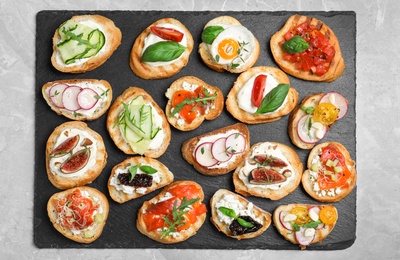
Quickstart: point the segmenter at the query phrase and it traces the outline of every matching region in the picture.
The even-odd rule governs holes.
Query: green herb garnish
[[[307,41],[303,38],[300,36],[296,35],[284,43],[282,45],[282,49],[283,47],[284,51],[290,54],[295,54],[300,53],[308,49],[309,45]]]
[[[215,39],[224,29],[222,26],[209,26],[204,29],[202,33],[201,38],[204,43],[209,44],[211,45]]]
[[[239,217],[234,210],[226,207],[219,207],[218,210],[225,215],[234,219],[237,220],[240,225],[246,228],[250,228],[254,226],[253,224]]]
[[[147,47],[142,56],[141,59],[144,62],[166,62],[174,60],[181,56],[183,52],[188,48],[176,42],[172,41],[162,41],[151,45]]]
[[[290,87],[288,84],[279,84],[279,85],[272,89],[263,99],[261,103],[259,108],[256,110],[255,114],[262,114],[275,111],[277,109],[281,106],[285,99],[288,94]]]

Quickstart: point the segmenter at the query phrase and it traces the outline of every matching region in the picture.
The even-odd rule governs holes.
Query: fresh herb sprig
[[[221,207],[218,208],[219,211],[225,215],[234,219],[237,220],[240,225],[246,228],[250,228],[254,226],[253,224],[239,217],[234,210],[226,207],[221,206]]]
[[[146,174],[153,174],[157,172],[157,170],[150,166],[146,165],[138,166],[139,165],[134,165],[128,168],[129,179],[129,182],[133,182],[132,181],[136,175],[138,170],[139,169]]]
[[[169,117],[173,117],[175,114],[179,113],[181,109],[187,105],[190,105],[195,104],[195,106],[205,106],[210,101],[214,101],[217,95],[216,91],[212,96],[208,91],[205,91],[206,96],[204,97],[191,98],[187,98],[183,101],[175,106],[172,111]]]

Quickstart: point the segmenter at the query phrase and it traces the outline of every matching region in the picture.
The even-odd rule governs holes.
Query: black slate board
[[[254,239],[238,241],[227,237],[218,231],[209,220],[209,212],[205,222],[196,235],[184,242],[172,245],[166,245],[153,241],[139,233],[135,226],[137,210],[145,200],[149,200],[158,193],[157,191],[121,205],[112,201],[108,195],[107,182],[112,167],[128,157],[114,145],[106,130],[105,124],[106,114],[87,125],[102,135],[109,157],[105,168],[102,173],[90,186],[99,189],[110,199],[110,212],[108,221],[100,238],[88,246],[76,243],[64,237],[53,228],[48,218],[46,210],[47,202],[51,195],[59,191],[48,181],[45,166],[45,144],[53,129],[69,119],[57,115],[49,108],[41,94],[41,88],[46,82],[63,79],[80,78],[94,78],[108,80],[113,88],[113,100],[129,86],[138,86],[149,92],[161,108],[165,108],[166,100],[164,92],[173,81],[185,75],[192,75],[220,88],[226,96],[238,75],[213,71],[203,64],[197,52],[202,29],[209,20],[221,15],[230,15],[236,18],[258,38],[261,46],[260,56],[255,66],[277,66],[272,57],[269,46],[270,37],[283,26],[285,22],[294,12],[221,12],[207,11],[203,12],[159,11],[40,11],[36,18],[36,71],[35,102],[35,146],[34,211],[34,242],[38,248],[167,248],[190,249],[261,249],[296,250],[300,248],[285,240],[272,224],[262,235]],[[52,36],[60,24],[75,14],[100,14],[112,19],[121,30],[123,36],[122,43],[117,50],[105,64],[93,71],[78,75],[60,73],[53,68],[50,61],[52,49]],[[195,45],[188,64],[182,71],[172,78],[160,80],[144,80],[135,76],[129,66],[129,56],[132,45],[137,36],[150,24],[163,17],[173,17],[185,24],[194,37]],[[339,91],[349,100],[349,110],[346,116],[335,124],[323,141],[337,141],[346,146],[354,160],[356,159],[356,125],[355,116],[356,76],[356,13],[349,11],[344,12],[301,12],[300,14],[310,15],[325,22],[336,34],[340,42],[346,68],[342,76],[332,83],[320,83],[303,81],[290,76],[291,83],[298,91],[300,100],[312,93]],[[217,177],[207,177],[200,174],[184,161],[180,154],[181,143],[190,138],[237,122],[225,109],[220,117],[213,121],[205,122],[196,130],[189,132],[181,132],[172,128],[172,140],[167,152],[158,159],[175,174],[175,180],[189,179],[197,182],[204,188],[206,204],[219,187],[233,190],[232,173]],[[356,240],[356,188],[352,193],[343,200],[335,204],[339,212],[339,217],[336,227],[323,243],[309,246],[307,250],[335,250],[349,248]],[[291,143],[287,134],[288,116],[276,122],[258,125],[249,125],[251,144],[263,141],[272,141],[284,143],[294,148],[305,166],[308,152],[295,148]],[[247,197],[250,201],[271,213],[279,205],[291,203],[318,203],[307,195],[300,185],[293,193],[277,202],[255,197]]]

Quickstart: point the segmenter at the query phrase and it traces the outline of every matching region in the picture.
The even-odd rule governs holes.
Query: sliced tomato
[[[181,32],[172,28],[168,28],[156,26],[151,26],[150,29],[152,33],[165,40],[171,40],[177,42],[181,42],[183,38],[184,34]]]
[[[265,88],[267,77],[267,75],[261,74],[255,78],[253,85],[251,99],[252,104],[256,107],[258,107],[260,106],[263,99],[263,96]]]
[[[293,221],[297,224],[302,225],[308,223],[310,220],[310,218],[308,214],[308,209],[304,207],[302,207],[298,206],[300,207],[295,207],[289,211],[291,212],[289,213],[296,215],[297,218]]]
[[[322,222],[322,223],[330,225],[335,223],[338,217],[337,214],[337,212],[333,206],[330,206],[326,205],[328,206],[323,206],[319,213],[319,217]]]

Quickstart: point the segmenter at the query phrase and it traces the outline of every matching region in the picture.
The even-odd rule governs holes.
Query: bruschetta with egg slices
[[[109,204],[105,195],[97,189],[85,186],[82,186],[59,192],[51,196],[47,204],[47,211],[49,218],[55,229],[67,238],[80,243],[91,243],[100,237],[101,234],[106,223],[109,211]]]
[[[326,142],[315,146],[310,152],[307,162],[307,170],[303,173],[302,180],[302,184],[306,192],[313,198],[318,201],[331,203],[339,201],[347,196],[355,188],[357,177],[355,165],[355,161],[351,158],[350,154],[346,148],[341,143],[335,142]]]
[[[67,189],[84,185],[90,183],[100,175],[106,164],[108,155],[102,137],[98,133],[88,127],[86,123],[78,121],[70,121],[62,124],[55,128],[49,137],[46,144],[46,167],[48,179],[53,185],[59,189]]]
[[[129,87],[114,101],[109,110],[106,123],[108,131],[116,146],[126,154],[138,154],[153,158],[157,158],[165,152],[170,143],[171,135],[170,126],[166,118],[164,113],[150,95],[144,89],[137,87]]]
[[[315,243],[321,243],[330,233],[333,230],[338,219],[338,210],[331,204],[320,205],[298,204],[289,204],[287,205],[281,205],[274,210],[273,219],[274,224],[281,235],[287,240],[294,244],[298,244],[303,251],[308,246]]]
[[[260,142],[252,146],[250,152],[243,162],[237,167],[233,174],[233,181],[236,192],[244,196],[255,196],[264,198],[268,198],[272,200],[278,200],[293,192],[297,188],[300,183],[303,171],[303,166],[296,152],[290,147],[281,143],[273,142]]]
[[[201,228],[206,218],[207,207],[203,202],[204,196],[202,187],[197,182],[186,180],[182,180],[174,182],[167,186],[156,196],[148,201],[145,201],[138,212],[136,225],[139,231],[151,239],[166,244],[172,244],[182,242],[195,235],[197,231]]]
[[[159,79],[168,78],[174,76],[186,66],[189,60],[189,57],[193,49],[194,41],[190,31],[179,21],[173,18],[163,18],[148,26],[136,39],[132,47],[130,55],[130,66],[135,75],[144,79]]]
[[[260,46],[258,41],[251,31],[244,26],[236,19],[230,16],[220,16],[211,20],[205,25],[201,36],[202,42],[200,43],[198,51],[203,62],[210,68],[218,72],[228,71],[232,73],[240,73],[252,67],[258,59],[260,54]]]
[[[230,237],[237,239],[237,240],[254,238],[262,234],[270,225],[272,221],[272,217],[270,213],[263,210],[241,196],[225,189],[219,189],[212,197],[210,201],[211,215],[211,221],[219,231]]]
[[[326,134],[337,120],[339,120],[345,116],[348,110],[348,101],[344,96],[337,92],[330,92],[326,93],[319,93],[310,95],[304,98],[300,105],[293,110],[289,117],[288,130],[289,137],[294,145],[302,149],[312,149]]]
[[[101,117],[107,110],[110,107],[112,98],[112,89],[110,84],[106,80],[86,79],[73,79],[71,80],[60,80],[49,82],[43,85],[42,90],[42,94],[47,103],[53,111],[55,111],[58,115],[62,115],[72,120],[91,121]]]
[[[163,164],[159,161],[152,158],[139,156],[135,156],[124,160],[123,162],[119,163],[113,167],[108,182],[108,188],[110,196],[115,202],[122,203],[137,198],[154,191],[167,185],[173,181],[174,177],[173,173]]]
[[[291,75],[298,78],[311,81],[320,81],[331,82],[341,76],[345,68],[345,64],[342,55],[338,39],[332,30],[323,22],[313,17],[295,14],[288,19],[283,28],[274,34],[270,41],[270,46],[272,54],[276,62],[282,70]]]
[[[181,150],[183,158],[199,172],[204,175],[213,176],[223,175],[233,170],[243,161],[250,149],[250,133],[246,125],[241,123],[238,123],[233,125],[227,126],[192,138],[186,141],[182,145]]]
[[[277,68],[264,66],[260,66],[251,68],[240,74],[229,93],[226,102],[226,108],[235,118],[244,123],[251,124],[257,124],[278,121],[281,117],[290,113],[296,106],[298,102],[298,93],[294,88],[290,86],[290,82],[288,77],[284,72]]]
[[[181,131],[189,131],[194,129],[201,125],[204,120],[212,120],[218,117],[222,112],[224,105],[224,96],[220,89],[214,86],[209,85],[199,78],[192,76],[185,76],[173,82],[167,90],[165,94],[168,99],[165,111],[167,119],[172,126]]]
[[[82,73],[96,69],[108,60],[121,43],[122,35],[120,29],[116,27],[113,21],[101,15],[78,15],[72,17],[63,23],[57,28],[53,37],[53,52],[51,58],[52,65],[58,70],[65,73]]]

